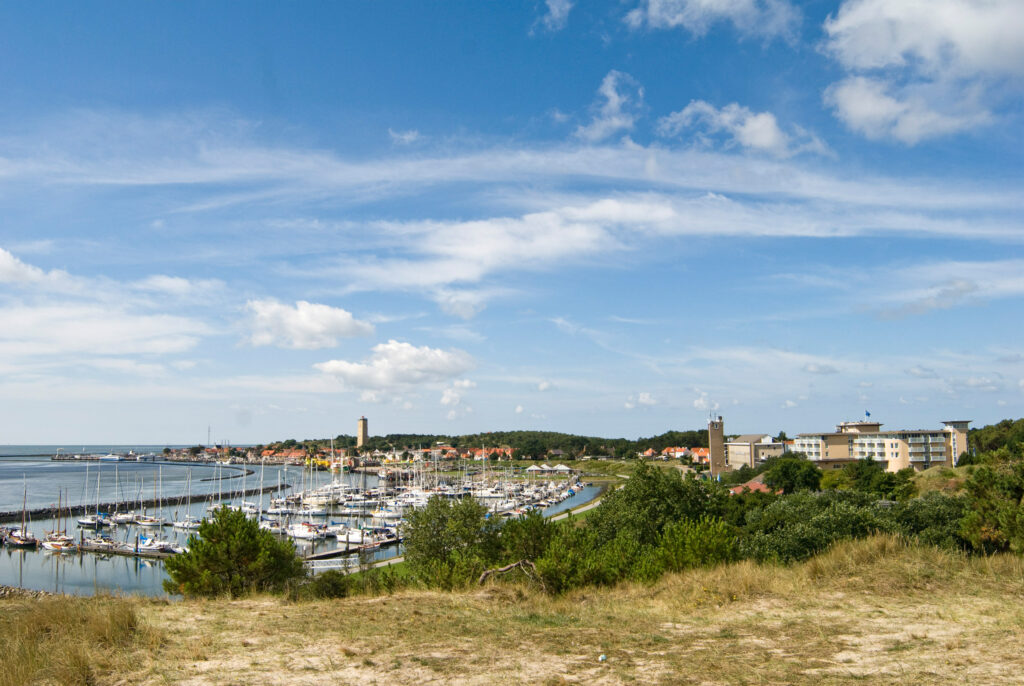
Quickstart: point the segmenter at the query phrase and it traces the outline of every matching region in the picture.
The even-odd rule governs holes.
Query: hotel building
[[[804,453],[823,470],[838,469],[849,463],[868,458],[886,464],[888,471],[895,472],[910,466],[919,471],[935,465],[954,466],[961,455],[968,450],[967,432],[970,420],[944,421],[941,429],[881,431],[882,423],[863,421],[843,422],[837,425],[835,433],[800,433],[795,440],[792,449]]]

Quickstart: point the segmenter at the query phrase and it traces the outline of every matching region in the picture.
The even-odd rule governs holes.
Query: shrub
[[[281,592],[288,584],[305,577],[305,570],[292,542],[279,540],[271,533],[260,528],[242,512],[222,507],[215,511],[213,518],[204,520],[196,533],[188,538],[188,551],[167,559],[165,566],[171,579],[163,581],[165,590],[170,593],[178,593],[188,596],[211,596],[228,595],[236,597],[255,591]]]
[[[662,529],[670,522],[686,519],[697,519],[704,515],[721,516],[727,496],[724,488],[713,482],[696,479],[689,475],[684,478],[677,470],[663,471],[641,461],[623,487],[605,496],[600,507],[588,516],[587,525],[596,535],[600,543],[608,543],[623,533],[643,545],[655,547],[659,544]]]
[[[695,567],[705,567],[733,561],[738,557],[738,541],[735,529],[722,520],[705,516],[696,521],[686,520],[670,524],[664,530],[660,547],[663,562],[666,570],[677,571]]]
[[[760,561],[792,562],[805,559],[826,548],[837,540],[863,537],[877,531],[892,531],[893,522],[869,495],[852,492],[837,491],[818,494],[800,493],[778,499],[762,510],[749,512],[745,535],[740,541],[740,552],[745,557],[752,557]]]
[[[468,497],[454,503],[435,495],[429,499],[426,506],[412,511],[408,516],[404,532],[405,557],[416,579],[427,586],[449,589],[466,584],[475,579],[488,565],[499,557],[498,523],[487,518],[487,508]]]
[[[1020,506],[1024,496],[1024,462],[1016,461],[1010,463],[1002,462],[978,467],[964,485],[967,496],[967,511],[962,521],[961,534],[977,551],[987,553],[1009,550],[1024,552],[1024,512]]]
[[[329,570],[311,577],[303,583],[292,586],[289,590],[289,598],[293,600],[309,600],[343,598],[348,597],[353,584],[350,576],[344,572],[337,570]]]
[[[967,500],[963,497],[946,495],[933,490],[922,497],[897,504],[890,513],[897,528],[904,536],[916,538],[919,542],[948,549],[970,550],[971,546],[970,542],[962,536],[962,520],[968,510]]]
[[[532,510],[525,516],[509,520],[501,527],[500,536],[502,559],[509,562],[513,562],[525,559],[534,561],[543,555],[547,548],[557,525],[547,520],[539,510]]]
[[[547,591],[551,593],[560,593],[575,587],[606,582],[606,576],[603,571],[598,556],[599,545],[596,537],[590,529],[564,525],[556,528],[547,549],[542,556],[535,561],[537,571]]]

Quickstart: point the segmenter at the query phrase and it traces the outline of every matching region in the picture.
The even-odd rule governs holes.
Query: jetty
[[[172,502],[183,502],[188,504],[206,501],[211,498],[211,494],[192,494],[187,496],[172,498],[152,498],[140,501],[136,500],[126,501],[85,505],[61,506],[59,513],[56,505],[33,509],[27,512],[28,516],[35,520],[53,518],[60,516],[77,516],[96,511],[105,512],[121,512],[144,507],[168,506]],[[289,484],[283,484],[250,489],[233,491],[216,496],[221,498],[244,497],[255,495],[260,495],[290,488]],[[20,522],[23,515],[22,510],[0,511],[0,523],[7,522]]]

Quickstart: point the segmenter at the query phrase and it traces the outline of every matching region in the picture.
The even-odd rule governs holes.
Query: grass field
[[[654,584],[583,590],[552,598],[527,585],[500,584],[456,593],[406,591],[390,596],[296,603],[262,596],[239,601],[4,600],[2,616],[22,618],[1,623],[5,645],[19,645],[17,656],[73,649],[83,634],[53,636],[39,629],[37,614],[50,616],[63,603],[93,619],[80,631],[105,637],[84,647],[71,662],[93,680],[65,681],[68,671],[47,680],[26,670],[9,671],[11,652],[8,648],[0,684],[59,683],[160,684],[331,684],[654,683],[674,684],[1019,683],[1024,667],[1024,653],[1018,648],[1024,635],[1024,563],[1014,555],[970,559],[931,548],[906,545],[895,538],[881,536],[843,544],[805,563],[787,568],[744,563],[668,576]]]

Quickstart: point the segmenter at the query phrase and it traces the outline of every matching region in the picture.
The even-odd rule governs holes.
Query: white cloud
[[[75,293],[80,293],[88,290],[85,280],[74,277],[62,270],[45,271],[35,266],[25,263],[3,248],[0,248],[0,282],[22,287],[32,287],[52,292]]]
[[[251,314],[250,325],[252,332],[249,340],[253,346],[273,345],[292,349],[316,349],[336,346],[339,338],[371,335],[375,329],[371,324],[355,319],[351,313],[343,309],[301,301],[292,306],[271,299],[247,301],[246,310]]]
[[[521,405],[516,405],[515,410],[514,409],[515,414],[522,414],[524,411],[524,407],[520,404]],[[1024,380],[1022,380],[1022,388],[1024,388]]]
[[[66,354],[71,352],[100,353],[108,355],[143,354],[164,354],[185,352],[196,346],[202,336],[210,333],[209,327],[196,320],[184,317],[160,314],[138,314],[119,308],[97,303],[63,303],[36,305],[12,305],[0,308],[0,321],[5,322],[0,337],[0,357],[31,357]]]
[[[727,138],[727,146],[739,145],[747,149],[766,153],[779,157],[789,157],[802,152],[828,153],[827,148],[821,140],[802,129],[795,128],[792,135],[783,132],[772,112],[754,113],[749,108],[732,103],[719,109],[702,100],[693,100],[683,109],[659,119],[657,129],[659,135],[666,137],[676,137],[689,130],[698,141],[710,145],[712,135],[725,134]]]
[[[389,127],[388,133],[393,143],[401,145],[408,145],[413,143],[420,139],[420,132],[417,130],[396,131],[390,128]]]
[[[914,377],[928,379],[939,378],[934,369],[917,365],[916,365],[906,370],[907,374]]]
[[[971,376],[964,379],[955,381],[953,386],[961,386],[967,389],[976,391],[995,392],[1003,390],[1003,386],[1001,382],[995,379],[983,376]]]
[[[484,308],[489,295],[487,292],[478,290],[438,288],[433,295],[433,299],[445,313],[465,319],[471,319]]]
[[[137,360],[121,358],[97,358],[84,362],[89,366],[106,371],[112,371],[128,375],[150,377],[157,377],[166,375],[167,369],[161,364],[141,362]]]
[[[929,0],[925,2],[914,0],[844,0],[834,18],[830,16],[823,25],[828,36],[827,49],[844,67],[864,70],[891,67],[907,67],[934,77],[950,71],[957,75],[1008,74],[1024,75],[1024,4],[1016,0]]]
[[[408,343],[391,340],[373,347],[372,354],[366,361],[359,363],[342,360],[333,360],[316,364],[315,368],[344,382],[347,387],[366,390],[388,390],[408,386],[443,382],[461,375],[475,366],[475,362],[469,354],[458,349],[444,350],[427,347],[416,347]]]
[[[788,399],[782,403],[781,407],[784,409],[789,409],[794,408],[798,406],[798,402]]]
[[[891,138],[910,145],[926,139],[984,126],[995,120],[991,110],[1003,96],[1005,81],[1024,77],[1024,3],[1014,0],[844,0],[836,15],[827,19],[823,27],[828,37],[824,48],[842,66],[855,75],[832,85],[826,92],[826,101],[848,127],[870,138]]]
[[[640,392],[639,393],[629,395],[624,404],[625,409],[634,409],[640,406],[649,407],[657,405],[657,401],[650,392]]]
[[[642,86],[630,75],[613,69],[604,78],[598,90],[600,101],[594,105],[594,116],[589,124],[579,126],[574,133],[576,137],[591,143],[602,141],[618,133],[631,131],[642,109],[644,94]]]
[[[717,411],[720,407],[719,403],[710,401],[708,392],[698,391],[699,395],[693,402],[693,407],[696,409],[706,411]]]
[[[547,11],[538,21],[549,31],[555,32],[564,29],[567,25],[570,12],[573,7],[573,0],[545,0]]]
[[[637,29],[644,27],[655,29],[665,29],[682,28],[699,37],[707,33],[711,26],[720,22],[729,22],[742,36],[780,37],[792,39],[800,23],[800,12],[786,0],[641,0],[641,4],[626,15],[625,20],[630,27]]]
[[[440,402],[441,405],[454,407],[461,404],[463,392],[476,387],[476,383],[468,379],[460,379],[452,382],[451,387],[444,389]]]
[[[204,280],[191,280],[184,278],[165,275],[154,275],[130,284],[133,289],[152,292],[179,297],[185,297],[206,294],[222,288],[224,284],[220,281],[212,279]]]
[[[897,95],[890,93],[891,85],[886,81],[859,76],[855,76],[831,85],[825,92],[824,101],[850,129],[874,140],[889,138],[911,145],[925,139],[953,133],[989,123],[992,118],[989,112],[970,105],[970,99],[959,100],[944,112],[935,109],[936,104],[925,97],[922,90],[903,87]]]
[[[962,306],[977,301],[1005,298],[1019,298],[1024,296],[1024,260],[1009,259],[988,261],[955,261],[929,262],[902,269],[887,278],[883,270],[879,270],[875,282],[881,286],[878,295],[879,302],[886,302],[881,311],[881,315],[886,318],[898,318]],[[954,278],[936,278],[937,274],[956,274]]]
[[[838,373],[838,369],[834,366],[829,364],[809,363],[803,366],[803,370],[808,373],[815,374],[825,375]]]
[[[636,399],[637,404],[647,406],[653,406],[657,404],[657,401],[650,392],[639,392]]]
[[[538,388],[537,386],[538,391],[543,392],[549,390],[552,386],[551,382],[546,380],[542,380],[542,381],[538,383]]]

